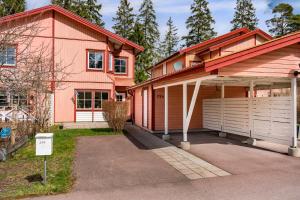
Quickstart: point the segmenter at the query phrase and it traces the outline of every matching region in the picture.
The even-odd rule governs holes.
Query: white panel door
[[[148,117],[148,90],[143,90],[143,126],[146,127],[147,127]]]

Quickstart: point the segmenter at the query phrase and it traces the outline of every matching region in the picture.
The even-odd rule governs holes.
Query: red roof
[[[219,41],[223,39],[225,39],[236,34],[242,33],[243,34],[250,32],[251,31],[247,28],[240,28],[220,36],[203,42],[192,46],[184,49],[180,50],[180,53],[184,53],[189,52],[196,49],[200,48],[213,43]]]
[[[256,29],[256,30],[249,32],[240,36],[234,38],[230,40],[228,40],[224,42],[213,46],[208,49],[211,51],[213,51],[223,47],[234,43],[250,37],[254,35],[258,35],[266,39],[266,40],[270,40],[274,38],[268,34],[260,29]]]
[[[131,46],[140,51],[143,51],[144,49],[143,47],[136,44],[122,37],[103,28],[95,24],[94,24],[87,20],[77,15],[72,12],[65,9],[59,6],[55,5],[48,5],[50,6],[46,6],[39,8],[23,12],[18,13],[13,15],[11,15],[0,18],[0,24],[21,18],[30,16],[42,13],[48,11],[54,11],[59,13],[79,23],[88,27],[97,32],[105,35],[123,44],[127,44],[127,45]]]
[[[191,51],[197,49],[204,47],[208,45],[213,45],[213,43],[214,43],[232,36],[236,34],[244,34],[249,32],[251,31],[247,28],[240,28],[220,36],[203,42],[198,44],[194,45],[193,46],[182,49],[179,51],[173,54],[168,57],[165,58],[157,63],[153,66],[148,68],[149,69],[153,68],[170,59],[177,56]]]
[[[284,36],[280,38],[274,39],[254,47],[253,47],[237,52],[221,57],[215,59],[209,60],[204,63],[205,69],[207,72],[215,70],[241,61],[255,57],[284,47],[300,42],[300,32],[295,32],[297,33],[290,34],[286,36]]]

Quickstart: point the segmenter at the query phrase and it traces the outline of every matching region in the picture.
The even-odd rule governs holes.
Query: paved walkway
[[[194,179],[207,178],[222,176],[227,176],[231,174],[191,154],[168,143],[145,131],[135,126],[128,125],[126,128],[129,133],[143,144],[150,149],[161,158],[188,178],[194,180]]]

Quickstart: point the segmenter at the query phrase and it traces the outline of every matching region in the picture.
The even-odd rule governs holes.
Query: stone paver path
[[[139,128],[134,126],[128,125],[126,128],[130,135],[131,135],[161,158],[187,177],[188,178],[193,180],[195,179],[206,178],[231,175],[231,174],[197,157],[190,153],[176,147]]]

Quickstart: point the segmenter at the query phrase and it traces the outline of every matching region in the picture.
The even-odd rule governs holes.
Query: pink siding
[[[269,76],[286,77],[290,76],[293,70],[299,69],[300,55],[300,44],[295,44],[297,45],[292,45],[288,47],[273,51],[269,53],[252,58],[223,68],[219,69],[219,75],[234,76]]]
[[[226,47],[222,47],[221,50],[221,56],[224,56],[230,54],[234,52],[240,51],[245,49],[248,48],[252,47],[256,45],[255,36],[252,36],[252,37],[244,39],[245,40],[239,41],[237,42],[227,46]]]
[[[99,84],[95,83],[66,83],[62,85],[61,86],[62,89],[58,88],[55,92],[55,121],[58,122],[74,122],[75,97],[75,93],[74,93],[76,89],[94,89],[109,90],[110,94],[112,94],[113,89],[113,85],[108,83]]]
[[[132,47],[124,45],[118,56],[127,58],[127,75],[118,75],[111,73],[107,73],[108,61],[108,53],[115,51],[112,47],[113,45],[107,36],[97,33],[91,29],[72,20],[54,11],[47,11],[36,17],[30,17],[38,21],[38,26],[43,28],[43,30],[38,32],[32,43],[32,48],[37,48],[44,44],[47,48],[50,59],[54,54],[54,60],[55,66],[66,67],[66,72],[70,74],[62,80],[60,87],[55,89],[55,122],[74,122],[74,110],[75,106],[74,97],[74,91],[77,89],[109,90],[112,98],[114,98],[115,90],[115,86],[132,86],[134,83],[134,68],[135,56]],[[99,50],[103,51],[104,55],[103,71],[87,71],[87,49]],[[29,22],[28,18],[24,18],[17,21],[20,25]],[[18,52],[21,52],[24,48],[24,44],[18,44]]]
[[[142,127],[142,104],[143,106],[142,99],[142,88],[138,88],[135,90],[135,94],[134,96],[135,100],[134,103],[135,101],[134,110],[135,120],[135,124],[141,127]]]
[[[169,126],[170,130],[182,129],[182,120],[183,122],[182,115],[182,86],[175,86],[173,87],[169,87]],[[220,97],[220,88],[212,86],[201,86],[200,92],[199,92],[189,128],[192,129],[202,128],[202,122],[203,120],[202,115],[202,103],[203,99],[216,98]],[[157,89],[155,95],[155,130],[164,130],[164,89]],[[241,97],[245,97],[246,93],[245,87],[225,87],[225,98]],[[194,86],[188,86],[188,105],[190,105],[191,100],[194,88]]]

